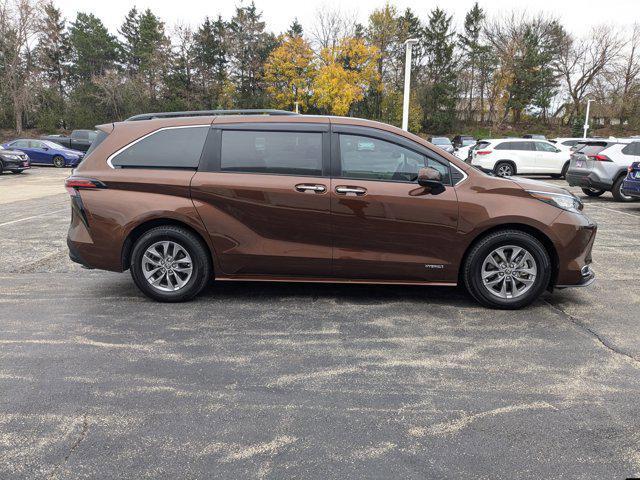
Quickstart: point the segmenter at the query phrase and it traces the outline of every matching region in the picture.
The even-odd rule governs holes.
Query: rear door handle
[[[367,192],[366,188],[360,187],[338,186],[335,189],[335,190],[337,194],[346,195],[350,193],[352,193],[358,196],[362,196],[366,194]]]
[[[299,192],[312,191],[316,193],[322,193],[326,191],[326,187],[324,185],[318,184],[297,184],[296,186],[295,184],[295,189]]]

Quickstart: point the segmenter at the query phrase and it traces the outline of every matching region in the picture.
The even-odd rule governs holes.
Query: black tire
[[[153,228],[142,235],[135,243],[132,250],[130,267],[132,278],[139,289],[149,298],[162,302],[180,302],[189,300],[200,293],[212,278],[211,262],[207,246],[194,234],[188,230],[177,226],[167,225]],[[144,275],[142,264],[142,258],[147,249],[155,243],[167,240],[175,242],[187,251],[192,260],[193,272],[187,283],[180,290],[170,292],[157,289],[148,282]]]
[[[551,262],[549,254],[542,243],[530,234],[517,230],[503,230],[489,234],[474,244],[466,258],[462,272],[463,281],[470,294],[481,304],[486,307],[500,309],[518,309],[530,304],[540,296],[548,286],[551,276]],[[500,247],[510,245],[521,247],[530,253],[535,262],[537,270],[535,279],[530,288],[519,296],[514,298],[502,298],[492,294],[482,281],[482,265],[491,252]]]
[[[58,155],[55,155],[53,159],[53,165],[57,168],[61,168],[65,167],[65,160],[62,156]]]
[[[611,192],[615,201],[620,202],[628,202],[635,201],[636,198],[626,195],[622,191],[622,186],[626,175],[621,175],[616,180],[613,185]]]
[[[604,194],[606,190],[594,189],[586,188],[582,188],[583,194],[584,192],[587,196],[594,197],[598,197]]]
[[[512,176],[516,174],[516,170],[514,165],[510,162],[506,161],[498,161],[494,167],[494,174],[499,177],[507,177]]]
[[[4,170],[4,166],[2,162],[0,160],[0,175],[2,174]]]

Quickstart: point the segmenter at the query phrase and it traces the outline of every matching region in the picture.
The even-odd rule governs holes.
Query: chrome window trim
[[[452,182],[452,186],[455,187],[463,183],[468,178],[468,174],[463,170],[461,169],[452,162],[449,162],[449,163],[451,167],[456,169],[459,173],[461,173],[463,177],[459,181],[454,184]]]
[[[154,130],[135,140],[124,146],[112,154],[107,158],[106,162],[110,168],[115,169],[121,168],[122,167],[117,167],[112,164],[112,160],[118,155],[139,142],[153,135],[162,131],[167,130],[190,128],[210,128],[212,124],[199,124],[195,125],[191,125],[173,126],[162,127],[158,129]]]

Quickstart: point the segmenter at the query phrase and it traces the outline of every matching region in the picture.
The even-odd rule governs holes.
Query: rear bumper
[[[565,177],[570,186],[575,186],[583,188],[589,188],[610,191],[613,183],[611,179],[602,178],[594,172],[585,173],[572,171],[571,170],[567,172],[566,177]]]
[[[68,236],[67,240],[67,244],[69,251],[69,256],[70,260],[78,264],[79,264],[85,268],[91,269],[93,268],[84,261],[78,249],[72,240]]]

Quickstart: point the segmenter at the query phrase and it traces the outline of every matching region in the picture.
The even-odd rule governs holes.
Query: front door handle
[[[326,191],[326,187],[324,185],[318,184],[297,184],[296,186],[295,184],[295,189],[299,192],[312,191],[316,193],[322,193]]]
[[[367,192],[366,188],[360,187],[340,186],[336,186],[335,190],[337,194],[346,195],[351,193],[357,195],[357,196],[361,196],[365,195]]]

